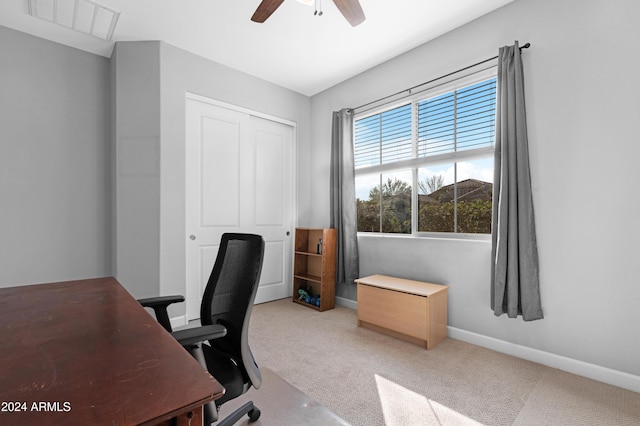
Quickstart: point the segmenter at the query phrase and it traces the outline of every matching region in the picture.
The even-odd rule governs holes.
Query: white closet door
[[[199,97],[195,99],[188,97],[186,103],[186,215],[187,257],[186,261],[187,313],[188,320],[199,318],[201,298],[216,256],[221,236],[225,231],[261,234],[266,242],[263,268],[256,303],[279,299],[291,296],[291,280],[293,197],[293,149],[294,127],[288,124],[255,116],[248,112],[224,107]]]

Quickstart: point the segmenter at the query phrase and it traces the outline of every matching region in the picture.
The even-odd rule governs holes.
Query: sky
[[[457,168],[458,182],[471,178],[481,180],[485,182],[493,182],[493,158],[488,158],[457,162]],[[454,183],[454,165],[450,162],[449,164],[437,165],[420,168],[418,180],[423,181],[432,176],[443,176],[443,185],[448,185]],[[356,187],[356,198],[363,200],[368,200],[371,189],[380,183],[380,174],[368,174],[370,175],[357,176],[355,181]],[[384,183],[389,178],[393,179],[395,178],[406,181],[412,187],[412,175],[411,170],[406,170],[402,171],[389,173],[383,173],[382,179]]]

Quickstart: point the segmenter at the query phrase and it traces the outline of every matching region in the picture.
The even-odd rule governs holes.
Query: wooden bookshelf
[[[293,301],[319,311],[324,311],[335,307],[336,246],[337,230],[330,228],[296,228],[294,256]],[[299,289],[307,291],[312,296],[320,297],[320,304],[313,304],[299,298]],[[318,247],[322,240],[322,249]]]

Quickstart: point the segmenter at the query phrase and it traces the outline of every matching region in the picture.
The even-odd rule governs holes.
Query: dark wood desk
[[[135,425],[176,424],[202,424],[202,404],[221,397],[225,389],[197,363],[114,278],[105,278],[0,289],[0,414],[0,425]]]

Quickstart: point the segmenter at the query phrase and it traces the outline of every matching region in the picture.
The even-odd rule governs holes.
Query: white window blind
[[[412,105],[409,103],[356,121],[354,131],[355,167],[384,164],[412,158]]]
[[[493,146],[495,129],[496,78],[466,88],[447,93],[418,103],[418,157],[434,155],[482,147]]]

